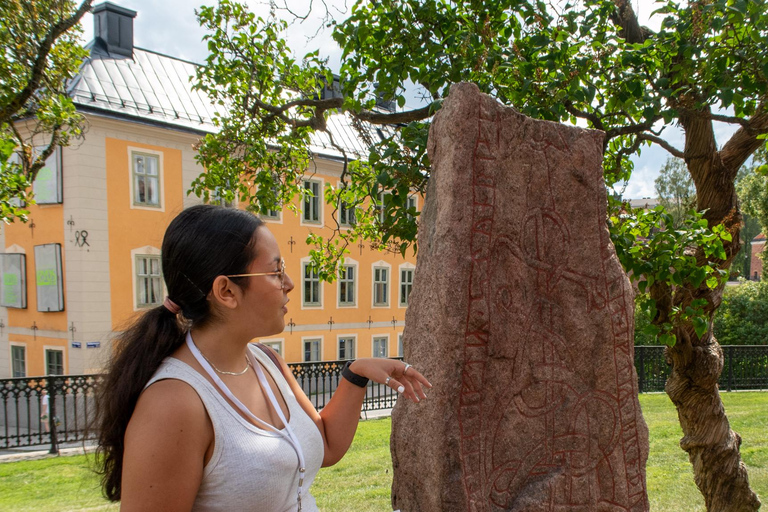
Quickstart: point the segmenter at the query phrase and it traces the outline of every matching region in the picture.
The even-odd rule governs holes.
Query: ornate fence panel
[[[57,452],[59,443],[80,441],[95,436],[95,432],[86,430],[86,425],[94,413],[94,392],[101,379],[101,375],[72,375],[26,378],[0,379],[0,449],[42,445],[49,445],[53,453]],[[722,391],[768,389],[768,346],[723,346],[724,366],[720,381]],[[304,391],[318,410],[325,407],[339,384],[344,361],[324,361],[326,362],[289,363],[289,367]],[[635,346],[635,361],[640,392],[662,392],[670,370],[666,362],[663,346]],[[398,394],[386,385],[370,382],[366,390],[363,412],[394,408]]]
[[[768,345],[752,346],[729,345],[722,347],[724,358],[723,370],[719,380],[719,386],[722,391],[743,390],[768,390]],[[664,391],[664,386],[671,369],[666,362],[663,346],[635,346],[635,364],[637,371],[640,392],[655,392]]]
[[[73,375],[69,376],[57,376],[4,379],[0,380],[0,449],[46,444],[50,444],[52,453],[58,451],[58,444],[62,442],[70,442],[83,440],[87,434],[86,426],[94,411],[93,397],[95,388],[100,379],[100,375]]]
[[[325,406],[338,386],[341,378],[341,371],[346,361],[334,361],[299,363],[289,363],[288,365],[304,392],[311,400],[316,409],[320,410]],[[397,393],[389,387],[382,384],[370,382],[366,390],[366,395],[363,405],[363,412],[388,409],[394,407],[397,397]],[[403,358],[392,358],[399,360]]]
[[[49,445],[52,453],[56,453],[60,443],[80,441],[95,437],[96,432],[86,430],[87,422],[92,419],[95,411],[94,392],[101,379],[101,375],[72,375],[25,378],[0,379],[0,449],[42,445]],[[338,386],[345,361],[328,361],[305,363],[289,363],[289,367],[304,391],[318,411],[324,407]],[[367,387],[363,407],[363,412],[393,408],[398,394],[388,386],[371,382]]]

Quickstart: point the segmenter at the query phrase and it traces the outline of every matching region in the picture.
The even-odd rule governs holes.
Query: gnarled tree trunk
[[[721,302],[724,284],[711,291],[704,283],[700,288],[681,287],[667,303],[661,315],[668,315],[674,306],[684,309],[694,300],[704,298],[707,302],[705,308],[710,320],[708,331],[700,338],[691,324],[678,325],[674,332],[677,338],[676,345],[667,349],[666,356],[673,369],[666,385],[666,391],[676,407],[684,435],[679,445],[687,452],[693,467],[696,484],[703,495],[708,512],[750,512],[760,509],[760,500],[750,488],[746,468],[740,457],[741,437],[731,429],[719,393],[718,382],[723,366],[723,352],[712,332],[712,319]],[[734,182],[738,169],[759,144],[751,130],[742,128],[733,136],[721,151],[717,151],[711,118],[708,111],[699,111],[680,116],[686,135],[685,159],[697,189],[698,211],[706,210],[705,217],[711,227],[722,223],[734,237],[731,242],[725,243],[726,259],[717,263],[720,268],[727,270],[740,247],[739,236],[742,221],[734,188]],[[697,256],[701,261],[706,259],[700,251]],[[762,121],[758,114],[752,121]]]

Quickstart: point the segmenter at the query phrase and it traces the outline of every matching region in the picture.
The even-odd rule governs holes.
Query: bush
[[[649,332],[649,328],[651,324],[651,320],[647,310],[643,310],[636,302],[635,307],[635,316],[634,345],[663,345],[658,336]]]
[[[725,291],[722,303],[715,316],[714,329],[716,338],[721,345],[768,345],[768,280],[757,282],[740,280],[739,286],[728,286]],[[650,320],[649,313],[636,305],[635,310],[635,345],[662,345],[657,336],[649,333]]]
[[[716,337],[721,345],[768,345],[768,281],[755,282],[742,280],[740,285],[727,287],[723,296],[723,301],[715,316],[714,331]]]

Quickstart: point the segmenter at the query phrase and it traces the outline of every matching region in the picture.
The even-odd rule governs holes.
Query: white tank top
[[[174,358],[166,358],[146,386],[163,379],[176,379],[188,383],[199,395],[211,419],[215,435],[215,446],[210,461],[205,466],[202,481],[192,511],[197,512],[232,511],[287,512],[297,510],[297,497],[298,477],[296,452],[286,440],[276,433],[261,429],[246,421],[223,397],[212,384],[190,366]],[[308,491],[321,466],[324,453],[322,437],[316,425],[301,407],[281,372],[263,351],[251,346],[251,351],[256,359],[271,375],[284,399],[290,414],[289,423],[299,441],[305,457],[306,471],[302,501],[302,512],[313,512],[318,510],[314,499]]]

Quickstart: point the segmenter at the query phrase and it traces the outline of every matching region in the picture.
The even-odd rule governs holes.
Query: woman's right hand
[[[417,403],[422,399],[426,398],[425,388],[433,388],[430,382],[418,371],[412,366],[402,361],[383,358],[362,358],[354,361],[349,368],[354,373],[378,383],[384,384],[395,390]]]

